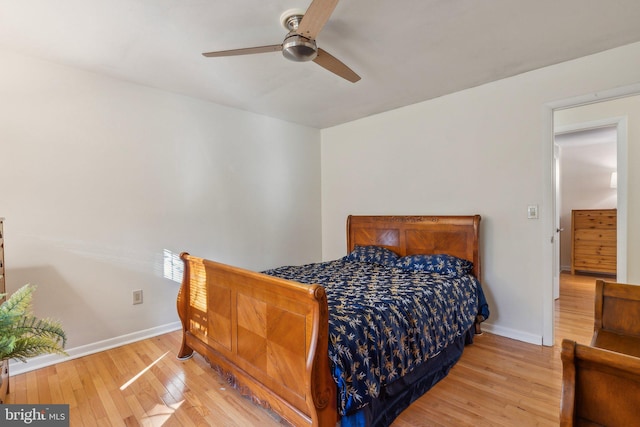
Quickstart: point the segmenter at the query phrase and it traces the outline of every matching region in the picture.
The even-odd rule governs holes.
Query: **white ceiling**
[[[581,169],[585,169],[586,173],[592,173],[593,168],[584,168],[585,165],[596,166],[604,170],[607,174],[617,169],[617,126],[608,126],[567,132],[555,135],[554,142],[562,148],[561,157],[566,165],[572,165],[572,173],[576,173]]]
[[[292,8],[307,8],[311,0],[0,0],[0,47],[138,83],[318,128],[328,127],[457,91],[545,66],[594,53],[640,40],[640,1],[636,0],[352,0],[340,2],[317,39],[318,46],[339,58],[361,76],[362,80],[354,84],[341,79],[313,63],[296,63],[285,60],[279,52],[223,58],[203,58],[202,52],[281,43],[286,33],[279,21],[281,13]]]

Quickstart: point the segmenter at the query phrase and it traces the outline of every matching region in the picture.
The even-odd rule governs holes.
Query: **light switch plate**
[[[527,218],[530,219],[538,219],[538,205],[529,205],[527,209]]]

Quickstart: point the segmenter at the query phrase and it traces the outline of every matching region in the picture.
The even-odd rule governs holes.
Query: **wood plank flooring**
[[[184,362],[175,359],[181,340],[181,332],[175,332],[12,377],[7,403],[69,403],[71,426],[244,426],[278,426],[284,424],[276,415],[258,407],[230,387],[198,355]],[[559,343],[566,337],[588,345],[593,329],[593,313],[595,277],[561,274],[561,296],[555,305],[556,347],[546,347],[528,344],[487,333],[477,337],[474,344],[466,348],[461,359],[447,377],[400,415],[394,423],[393,427],[424,426],[558,426],[562,368],[559,353]]]

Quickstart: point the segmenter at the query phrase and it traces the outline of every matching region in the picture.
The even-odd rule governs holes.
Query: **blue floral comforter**
[[[269,270],[264,273],[308,284],[317,283],[326,287],[329,310],[329,356],[332,362],[332,374],[338,386],[339,410],[343,416],[363,407],[379,395],[381,388],[409,372],[438,353],[472,326],[479,308],[478,299],[482,291],[476,278],[470,274],[443,274],[392,267],[370,262],[355,261],[344,258],[333,261],[297,266],[288,266]]]

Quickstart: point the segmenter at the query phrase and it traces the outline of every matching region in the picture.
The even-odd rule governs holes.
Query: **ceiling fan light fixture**
[[[292,61],[301,62],[311,61],[317,57],[317,46],[315,41],[306,38],[298,34],[293,33],[287,36],[282,45],[282,52],[284,57]]]

